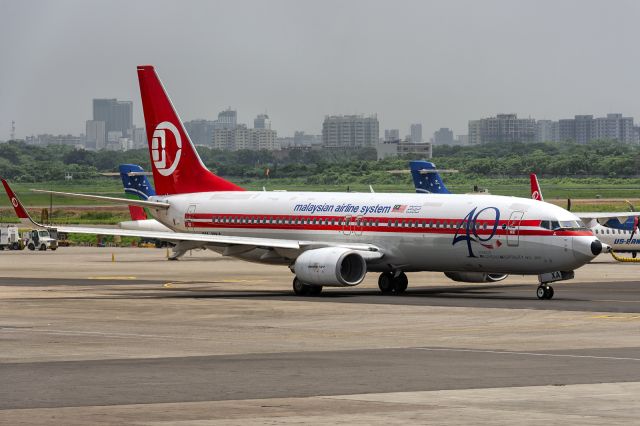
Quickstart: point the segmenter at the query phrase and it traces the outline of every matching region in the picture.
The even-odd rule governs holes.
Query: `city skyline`
[[[302,2],[288,1],[191,2],[187,5],[166,1],[118,1],[86,3],[72,0],[24,2],[5,0],[2,7],[6,22],[0,29],[0,54],[5,65],[0,70],[0,140],[8,139],[12,120],[16,121],[17,135],[82,133],[92,98],[116,98],[134,101],[134,123],[143,123],[135,67],[147,63],[156,65],[183,119],[209,118],[230,104],[250,117],[266,112],[278,122],[279,135],[293,135],[296,129],[315,134],[321,131],[322,117],[329,114],[379,114],[381,128],[406,128],[410,123],[422,122],[424,136],[444,126],[464,135],[468,118],[488,116],[501,111],[516,111],[520,117],[561,118],[581,114],[603,115],[613,110],[640,117],[640,107],[634,99],[640,87],[636,74],[635,43],[640,32],[634,18],[640,11],[640,2],[625,1],[603,4],[593,1],[542,1],[526,4],[503,1],[458,1],[445,3],[353,1]],[[358,32],[352,32],[354,22],[358,23]],[[154,10],[152,23],[147,11]]]

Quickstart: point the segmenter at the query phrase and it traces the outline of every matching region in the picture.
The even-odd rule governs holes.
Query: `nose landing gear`
[[[547,284],[543,283],[538,286],[536,293],[537,297],[542,300],[546,299],[548,300],[553,298],[554,292],[553,287]]]
[[[543,300],[545,299],[548,300],[553,298],[554,292],[553,288],[548,283],[553,282],[565,280],[569,280],[574,278],[574,271],[555,271],[538,275],[538,279],[540,283],[536,291],[537,298]]]

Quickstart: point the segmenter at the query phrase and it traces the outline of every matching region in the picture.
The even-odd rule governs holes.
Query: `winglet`
[[[22,225],[30,227],[43,228],[47,228],[42,225],[34,221],[28,213],[11,188],[5,179],[1,179],[2,183],[4,187],[8,197],[14,209],[16,214],[20,221]]]
[[[535,200],[544,201],[543,198],[537,177],[535,173],[531,173],[530,176],[531,198]]]

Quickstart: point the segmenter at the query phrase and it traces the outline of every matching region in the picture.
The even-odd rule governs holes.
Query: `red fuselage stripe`
[[[350,217],[349,223],[345,223],[345,216],[307,216],[232,214],[217,215],[205,213],[187,213],[185,217],[185,227],[190,228],[272,229],[277,230],[337,231],[352,233],[373,232],[448,234],[453,235],[457,233],[466,232],[466,224],[462,219],[423,218],[418,219],[377,217],[373,218],[362,218]],[[524,229],[520,227],[540,227],[540,220],[505,221],[500,220],[494,235],[505,236],[511,235],[536,236],[594,236],[590,230],[559,230],[555,231],[544,229]],[[481,236],[487,236],[492,234],[495,221],[485,220],[477,220],[476,224],[480,225],[475,229],[475,234]],[[510,225],[519,226],[519,229],[509,228]],[[474,231],[471,227],[470,232]]]

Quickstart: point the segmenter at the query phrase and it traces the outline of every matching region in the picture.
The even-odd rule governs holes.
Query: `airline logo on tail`
[[[169,176],[175,171],[180,161],[182,148],[182,142],[179,131],[173,123],[165,121],[158,124],[153,132],[152,141],[152,159],[158,173],[164,176]],[[169,159],[172,159],[170,166],[167,166]],[[167,136],[169,132],[173,136],[169,138]]]
[[[530,176],[531,198],[535,200],[542,201],[543,201],[543,198],[541,192],[536,174],[532,173]]]
[[[19,204],[16,198],[14,197],[12,197],[11,200],[11,202],[15,209],[16,208],[17,208]]]

